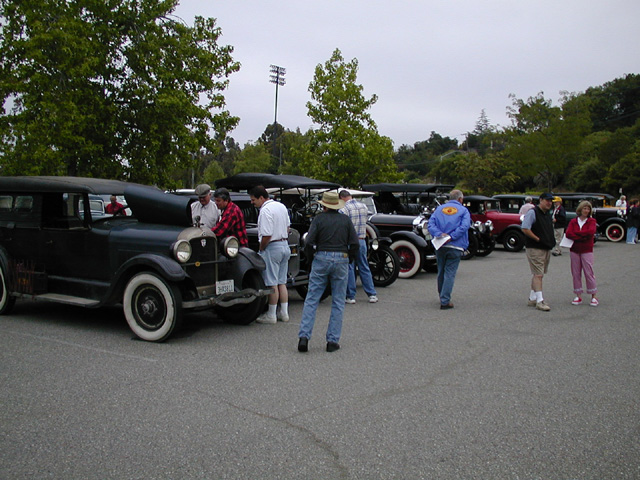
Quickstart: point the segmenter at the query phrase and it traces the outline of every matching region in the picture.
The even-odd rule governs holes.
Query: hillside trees
[[[221,33],[214,20],[197,17],[192,28],[171,15],[178,0],[123,0],[50,2],[45,0],[3,0],[0,4],[0,95],[4,106],[0,116],[0,148],[2,174],[82,175],[124,179],[169,186],[176,171],[197,168],[201,154],[214,152],[238,121],[225,110],[224,92],[229,76],[241,66],[231,56],[233,48],[217,44]]]
[[[505,153],[515,164],[520,175],[534,177],[539,187],[549,190],[562,181],[565,173],[579,158],[578,153],[582,140],[591,130],[591,125],[588,101],[585,97],[571,94],[564,94],[561,106],[552,106],[551,100],[545,98],[541,92],[525,101],[512,96],[513,107],[508,108],[508,115],[512,121],[512,127],[505,129],[507,140]]]
[[[340,183],[346,186],[354,186],[364,183],[382,181],[394,181],[400,178],[393,160],[393,146],[390,138],[379,135],[376,125],[368,111],[377,100],[376,94],[366,99],[363,93],[363,87],[357,83],[358,61],[354,59],[346,63],[339,49],[336,49],[328,61],[316,66],[314,77],[309,86],[311,101],[307,102],[308,115],[318,127],[310,132],[310,142],[302,148],[299,165],[302,173],[311,177]]]

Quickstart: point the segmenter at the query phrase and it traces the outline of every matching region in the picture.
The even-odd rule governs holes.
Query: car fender
[[[421,249],[425,249],[428,245],[426,240],[413,232],[405,231],[399,231],[393,232],[390,236],[391,240],[394,242],[398,240],[406,240],[414,244],[417,248]]]
[[[618,224],[622,226],[622,227],[626,229],[626,221],[623,219],[619,217],[612,217],[607,219],[603,222],[597,224],[598,229],[602,230],[603,232],[605,228],[612,224]]]
[[[258,254],[252,250],[246,247],[241,247],[234,263],[233,262],[229,272],[230,276],[234,281],[234,285],[242,285],[242,281],[247,271],[256,270],[260,273],[265,270],[266,266],[264,259]]]

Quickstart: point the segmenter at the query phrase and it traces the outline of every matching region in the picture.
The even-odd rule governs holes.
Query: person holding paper
[[[576,212],[578,216],[570,221],[566,231],[566,238],[573,240],[573,244],[570,249],[571,266],[571,270],[573,281],[573,290],[576,295],[572,302],[573,305],[582,305],[582,296],[583,291],[582,284],[582,273],[584,273],[586,285],[586,293],[592,295],[590,306],[594,307],[598,306],[598,301],[596,297],[597,291],[597,285],[593,267],[594,263],[594,256],[593,252],[594,240],[594,236],[597,230],[597,222],[592,216],[592,204],[586,200],[579,203]]]
[[[434,245],[437,249],[436,254],[438,273],[437,281],[440,300],[440,309],[452,309],[451,296],[458,267],[464,251],[468,246],[468,231],[470,227],[471,219],[468,209],[462,205],[463,193],[459,190],[452,190],[449,196],[449,201],[439,206],[431,216],[428,223],[428,230],[434,238]]]

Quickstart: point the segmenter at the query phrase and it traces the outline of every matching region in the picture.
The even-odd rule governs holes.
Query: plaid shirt
[[[349,216],[354,226],[359,239],[363,239],[366,238],[366,226],[368,215],[368,209],[364,204],[352,198],[352,199],[345,203],[345,207],[339,210],[342,213]]]
[[[238,239],[240,246],[248,246],[248,241],[244,217],[240,208],[230,200],[226,208],[221,213],[219,221],[212,229],[216,236],[221,237],[234,236]]]

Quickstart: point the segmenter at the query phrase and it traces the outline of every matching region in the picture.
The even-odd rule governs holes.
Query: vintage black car
[[[304,235],[308,230],[314,216],[323,210],[317,201],[322,192],[329,190],[341,190],[338,184],[295,175],[279,175],[259,173],[241,173],[215,182],[217,187],[223,187],[238,192],[245,192],[258,185],[265,187],[275,199],[283,203],[288,209],[291,222],[291,231],[295,231],[301,245],[299,249],[299,268],[294,270],[289,264],[288,287],[294,287],[302,297],[306,296],[309,275],[311,264],[304,251]],[[390,285],[397,279],[400,268],[399,259],[389,247],[391,241],[379,235],[376,241],[371,241],[368,253],[369,264],[375,286],[384,287]],[[257,248],[258,243],[256,226],[247,220],[247,230],[250,244]]]
[[[156,188],[119,181],[69,177],[0,177],[0,314],[9,314],[17,298],[51,301],[93,308],[108,305],[122,304],[129,327],[139,338],[149,341],[164,341],[182,324],[182,311],[212,309],[232,323],[247,324],[253,321],[262,309],[269,291],[262,281],[263,260],[252,250],[240,247],[235,236],[219,241],[210,230],[191,226],[190,198],[165,194]],[[132,215],[125,216],[93,215],[96,204],[94,195],[123,194]]]
[[[580,201],[587,200],[592,203],[593,207],[592,215],[595,219],[598,225],[598,235],[602,235],[608,240],[612,242],[621,242],[626,236],[626,225],[625,210],[617,207],[611,206],[615,199],[612,195],[608,194],[598,193],[572,192],[574,193],[557,193],[563,200],[563,204],[567,212],[567,217],[570,218],[577,216],[575,211]]]
[[[382,234],[390,237],[393,242],[391,246],[399,257],[401,266],[400,278],[410,278],[416,275],[421,269],[432,270],[436,268],[436,259],[435,250],[431,242],[432,238],[427,228],[429,218],[439,203],[446,200],[448,192],[455,186],[447,184],[399,184],[382,183],[363,185],[363,189],[377,193],[373,198],[376,210],[369,220]],[[477,254],[488,255],[495,245],[490,236],[480,232],[477,227],[472,225],[469,230],[469,245],[462,258],[468,260]]]

